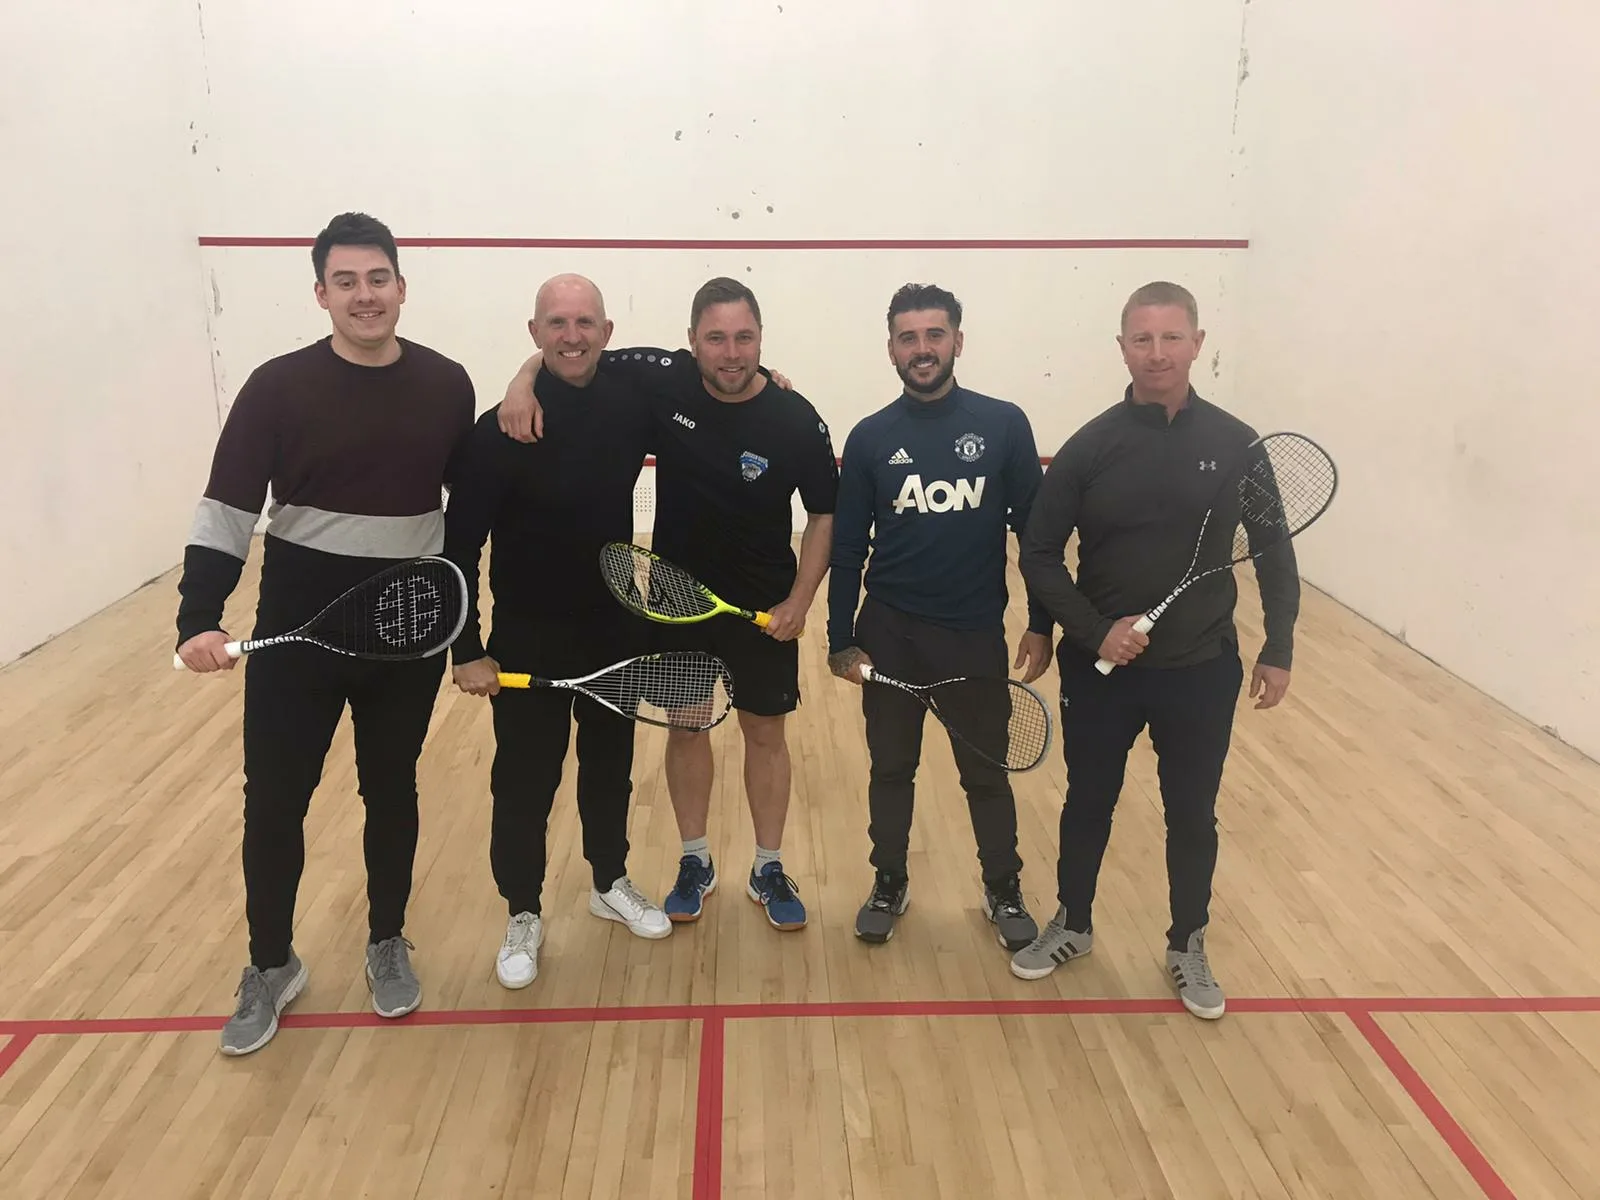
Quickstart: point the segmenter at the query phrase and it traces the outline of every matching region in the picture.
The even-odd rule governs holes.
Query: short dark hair
[[[398,275],[399,271],[397,247],[392,233],[384,223],[364,213],[348,212],[335,216],[316,238],[312,251],[312,258],[317,282],[324,282],[325,267],[331,249],[336,245],[377,247],[385,253]]]
[[[894,317],[900,313],[937,309],[945,311],[950,321],[953,330],[959,330],[962,318],[962,305],[952,293],[936,285],[907,283],[897,290],[891,300],[887,315],[888,326],[892,331]]]
[[[724,276],[709,280],[701,286],[694,296],[691,307],[691,329],[697,330],[699,322],[706,309],[716,304],[744,302],[748,304],[758,326],[761,327],[761,315],[758,303],[751,289],[736,280]]]
[[[1150,306],[1169,307],[1180,307],[1184,309],[1192,327],[1198,329],[1198,307],[1195,298],[1189,290],[1178,284],[1167,281],[1155,281],[1143,285],[1130,295],[1122,310],[1121,325],[1125,328],[1128,314],[1136,308]]]

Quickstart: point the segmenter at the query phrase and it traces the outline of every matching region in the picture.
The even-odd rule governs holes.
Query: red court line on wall
[[[1515,1195],[1399,1048],[1382,1029],[1370,1012],[1355,1011],[1349,1014],[1351,1020],[1362,1033],[1391,1072],[1405,1089],[1473,1179],[1491,1200],[1516,1200]]]
[[[694,1200],[716,1200],[721,1194],[723,1096],[725,1060],[725,1021],[719,1017],[710,1017],[702,1023],[697,1089],[695,1152],[692,1194]]]
[[[811,251],[846,250],[1111,250],[1148,249],[1248,249],[1248,239],[1169,238],[1065,239],[655,239],[460,237],[396,237],[397,248],[475,249],[596,249],[675,250],[788,250]],[[205,235],[198,238],[201,247],[308,248],[314,244],[314,237]]]

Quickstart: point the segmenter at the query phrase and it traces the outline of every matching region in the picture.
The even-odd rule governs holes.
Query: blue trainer
[[[782,862],[767,863],[759,874],[752,870],[748,885],[748,893],[751,899],[763,905],[769,922],[777,929],[787,931],[803,928],[806,923],[806,910],[796,894],[794,881],[783,872]]]
[[[697,854],[682,856],[676,884],[664,900],[663,908],[670,920],[679,923],[696,921],[701,915],[703,897],[714,890],[716,883],[715,864],[702,864]]]

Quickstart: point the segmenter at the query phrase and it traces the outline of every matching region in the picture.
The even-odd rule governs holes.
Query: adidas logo
[[[911,465],[914,460],[903,447],[898,449],[888,460],[889,465]]]

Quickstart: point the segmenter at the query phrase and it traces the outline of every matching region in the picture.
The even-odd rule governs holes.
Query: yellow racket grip
[[[761,628],[765,628],[770,625],[772,618],[770,612],[759,611],[754,614],[753,620],[756,625]],[[803,628],[800,633],[796,635],[797,638],[805,636]]]
[[[530,687],[531,681],[531,674],[525,673],[498,673],[498,683],[501,688],[518,688],[525,689]]]

